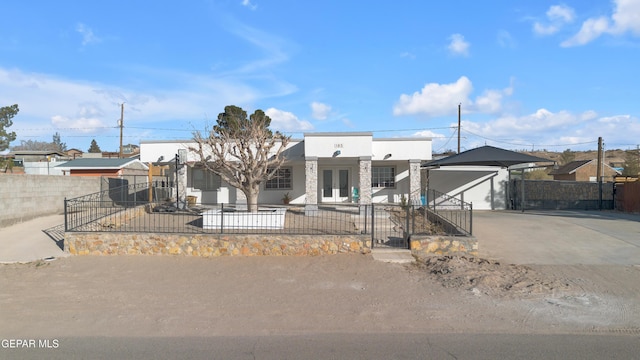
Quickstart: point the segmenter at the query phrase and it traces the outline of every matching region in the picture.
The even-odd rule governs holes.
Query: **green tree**
[[[215,126],[204,134],[198,131],[194,132],[194,140],[198,147],[188,149],[197,153],[200,161],[207,170],[217,174],[232,186],[241,190],[247,198],[248,211],[257,212],[258,208],[257,201],[260,189],[260,184],[275,177],[284,161],[282,154],[291,139],[278,132],[272,132],[269,127],[271,120],[262,110],[256,110],[248,119],[246,111],[239,107],[230,105],[225,107],[225,111],[219,114]]]
[[[64,144],[61,140],[61,137],[59,133],[57,132],[53,135],[53,139],[52,144],[54,148],[54,150],[61,152],[65,152],[67,151],[67,147],[65,142]]]
[[[92,139],[90,146],[90,147],[88,150],[89,153],[100,153],[102,152],[95,139]]]
[[[8,132],[7,129],[13,125],[12,118],[19,112],[19,108],[17,104],[3,107],[0,108],[0,151],[3,151],[9,148],[9,144],[16,139],[16,132]]]
[[[622,174],[624,176],[637,176],[640,172],[640,155],[638,150],[626,150],[625,153],[625,160],[623,166],[624,168]]]
[[[570,149],[566,149],[566,150],[562,152],[560,156],[559,163],[561,165],[565,165],[575,160],[575,152],[571,151]]]

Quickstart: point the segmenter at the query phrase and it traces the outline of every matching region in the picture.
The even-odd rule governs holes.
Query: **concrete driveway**
[[[64,215],[52,215],[33,219],[6,227],[0,229],[0,263],[28,262],[53,257],[60,257],[69,256],[62,251],[62,241],[64,237]]]
[[[628,265],[640,265],[640,216],[607,211],[512,211],[473,211],[473,232],[479,243],[479,255],[484,258],[488,258],[515,264],[550,264],[554,265],[565,264],[573,265],[578,264],[592,265],[605,264]]]

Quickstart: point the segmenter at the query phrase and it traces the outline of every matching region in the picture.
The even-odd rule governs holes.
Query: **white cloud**
[[[454,83],[449,84],[427,83],[421,90],[410,95],[402,94],[399,100],[395,105],[392,113],[397,116],[400,115],[423,114],[433,117],[448,115],[457,112],[457,106],[461,103],[469,103],[468,98],[473,88],[470,80],[466,77],[462,76]]]
[[[597,148],[597,137],[601,135],[610,148],[621,148],[634,144],[640,133],[640,119],[627,115],[618,115],[601,117],[595,112],[591,110],[579,113],[564,111],[553,112],[546,109],[539,109],[533,113],[520,116],[505,115],[490,121],[482,122],[463,120],[462,125],[462,135],[469,139],[464,141],[467,148],[472,148],[488,142],[492,145],[507,148],[520,149],[533,147],[537,149],[544,148],[554,150],[570,148],[574,150]],[[626,130],[621,132],[621,127]]]
[[[423,131],[419,131],[412,134],[412,137],[421,137],[438,138],[442,138],[446,137],[442,134],[434,132],[430,130],[421,130]]]
[[[420,114],[432,117],[436,117],[450,115],[457,113],[457,108],[458,104],[462,104],[464,111],[488,114],[494,114],[499,113],[502,109],[502,102],[505,97],[513,94],[513,85],[501,90],[486,90],[474,100],[469,99],[473,89],[471,81],[467,77],[462,76],[454,83],[448,84],[428,83],[420,91],[410,95],[402,94],[399,100],[394,107],[393,112],[395,116],[404,115]]]
[[[272,121],[271,125],[274,129],[286,132],[306,131],[313,130],[313,126],[310,122],[303,120],[298,119],[293,113],[273,108],[270,108],[265,111],[266,115],[270,117]]]
[[[400,55],[401,58],[405,58],[412,59],[412,60],[416,58],[416,55],[410,52],[406,51],[404,53],[403,51]]]
[[[448,48],[451,54],[456,55],[468,56],[469,52],[470,43],[465,40],[463,35],[459,34],[454,34],[449,37],[450,41]]]
[[[552,5],[546,12],[547,21],[544,23],[536,21],[533,25],[533,32],[539,35],[550,35],[559,31],[565,24],[573,22],[575,18],[575,12],[571,7],[564,5]]]
[[[514,48],[518,45],[515,39],[508,31],[504,30],[500,30],[497,35],[497,41],[500,46],[506,48]]]
[[[617,34],[620,34],[629,31],[636,35],[640,35],[640,1],[636,0],[616,0],[616,8],[612,16],[612,19],[615,25],[612,31]]]
[[[120,104],[125,102],[124,122],[127,136],[132,136],[134,142],[144,138],[168,139],[189,138],[192,130],[197,130],[206,119],[207,113],[217,115],[228,103],[243,106],[255,103],[262,98],[272,96],[267,88],[260,92],[236,79],[232,78],[223,81],[209,76],[171,72],[138,70],[139,77],[151,76],[157,79],[169,79],[177,86],[163,91],[125,88],[102,83],[93,83],[35,73],[27,73],[17,70],[7,70],[0,67],[0,97],[8,104],[18,103],[21,111],[14,120],[13,128],[18,136],[17,142],[36,137],[49,142],[52,134],[58,130],[70,147],[84,147],[84,145],[74,145],[72,141],[85,141],[72,136],[94,135],[103,147],[106,142],[117,142],[116,126],[120,115]],[[136,126],[155,129],[168,128],[185,130],[169,133],[146,129],[135,130]],[[311,126],[305,122],[301,122],[300,127]],[[196,124],[190,127],[189,121]]]
[[[101,39],[96,36],[93,32],[91,28],[87,27],[86,25],[82,23],[78,23],[76,27],[76,31],[82,35],[82,44],[83,46],[88,44],[101,42]]]
[[[257,5],[255,5],[249,0],[242,0],[242,5],[252,10],[256,10],[257,9]]]
[[[317,102],[312,102],[311,105],[312,112],[312,116],[314,119],[321,120],[326,120],[328,117],[332,109],[329,105],[323,103]]]
[[[572,8],[565,5],[554,5],[549,8],[546,14],[549,19],[553,21],[561,21],[567,23],[572,22],[575,18],[575,13]]]
[[[640,0],[614,0],[615,8],[612,13],[611,17],[605,16],[592,17],[584,21],[578,33],[560,44],[564,47],[578,46],[586,44],[590,42],[604,34],[608,34],[618,36],[628,33],[636,36],[640,36]]]
[[[569,47],[583,45],[597,38],[605,32],[609,32],[609,20],[603,16],[599,18],[592,18],[587,20],[583,23],[579,32],[575,35],[569,39],[562,42],[561,45],[563,47]]]

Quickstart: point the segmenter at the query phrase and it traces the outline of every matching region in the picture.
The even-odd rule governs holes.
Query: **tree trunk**
[[[250,194],[246,194],[247,200],[247,205],[248,211],[253,213],[258,211],[258,193],[259,192],[256,191],[252,192],[248,193]]]

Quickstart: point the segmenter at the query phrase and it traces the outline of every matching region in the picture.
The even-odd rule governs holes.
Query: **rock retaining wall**
[[[478,256],[478,243],[476,237],[457,237],[437,235],[435,236],[412,236],[410,242],[410,246],[412,254],[418,257],[424,257],[436,255],[441,255],[466,254],[474,256]]]
[[[222,256],[298,255],[309,256],[343,253],[370,253],[370,237],[365,235],[281,235],[277,234],[261,235],[217,234],[174,234],[152,233],[80,232],[65,232],[64,251],[74,255],[168,255],[209,257]]]

